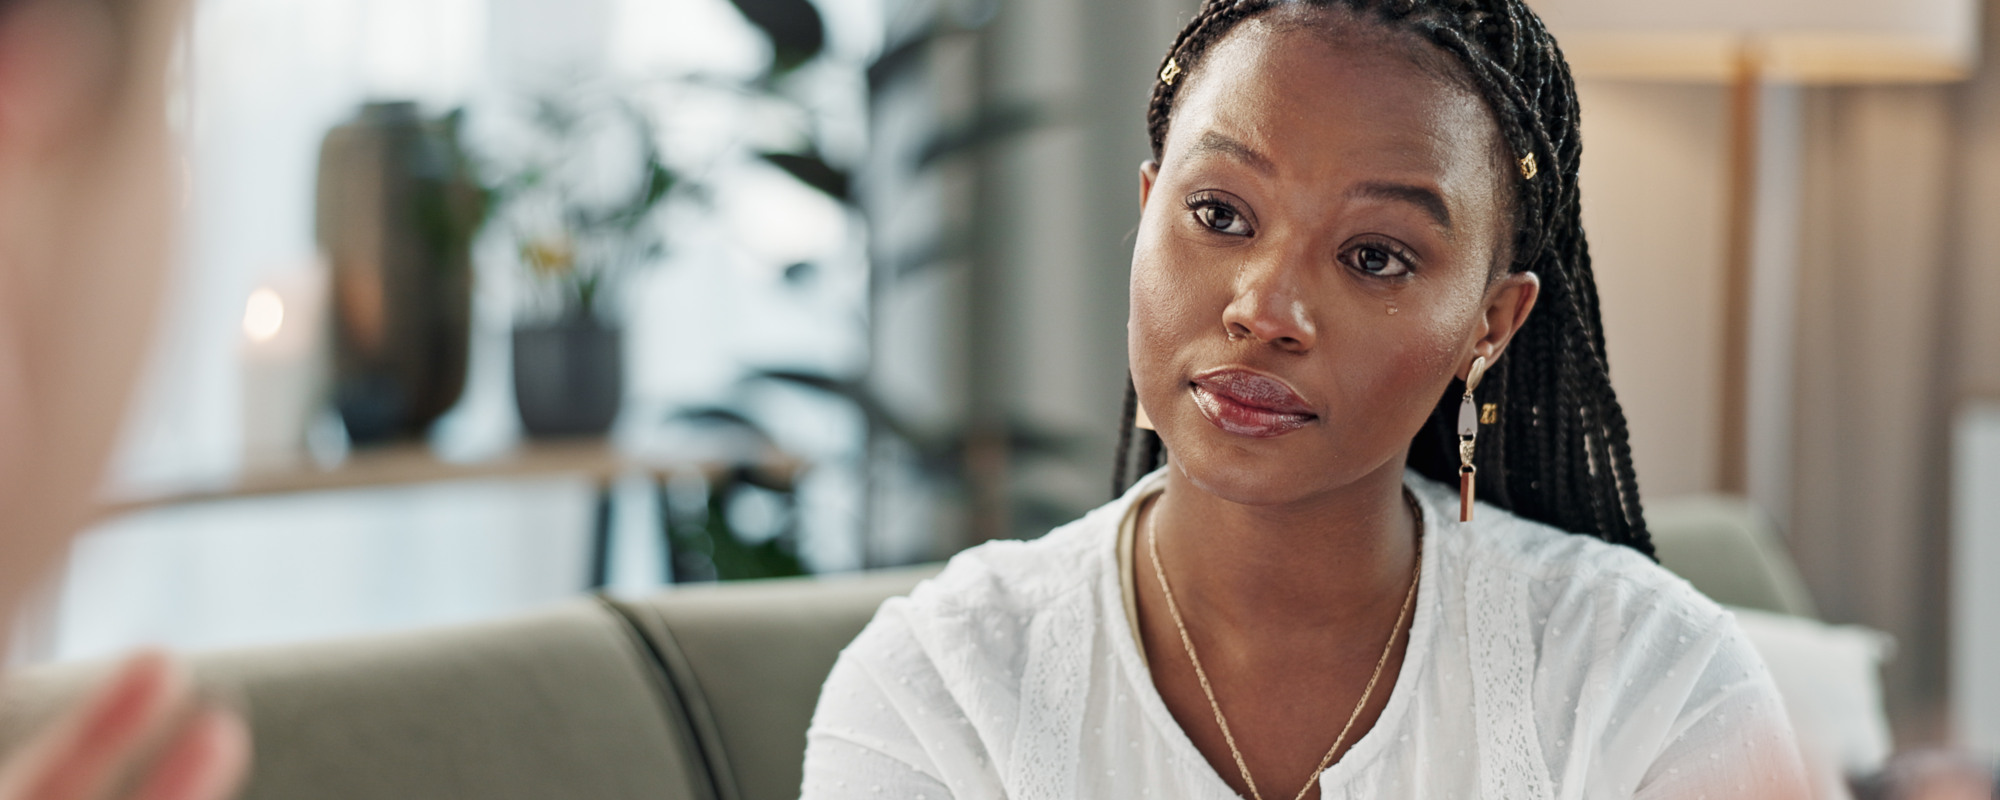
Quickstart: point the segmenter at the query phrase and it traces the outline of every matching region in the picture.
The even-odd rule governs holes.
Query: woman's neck
[[[1402,603],[1416,559],[1415,513],[1404,499],[1400,463],[1393,464],[1348,485],[1282,505],[1252,506],[1232,502],[1202,490],[1176,468],[1169,466],[1165,492],[1147,511],[1146,525],[1157,538],[1161,560],[1186,611],[1244,636],[1293,636],[1316,629],[1349,629]]]

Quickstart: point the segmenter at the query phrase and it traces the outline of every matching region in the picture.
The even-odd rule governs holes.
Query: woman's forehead
[[[1221,157],[1317,180],[1360,173],[1392,174],[1486,194],[1495,188],[1500,164],[1498,131],[1484,103],[1460,82],[1447,80],[1404,55],[1408,45],[1366,35],[1375,25],[1349,26],[1345,35],[1253,18],[1210,48],[1176,101],[1163,157],[1163,171],[1183,163]],[[1241,147],[1215,146],[1223,140]]]

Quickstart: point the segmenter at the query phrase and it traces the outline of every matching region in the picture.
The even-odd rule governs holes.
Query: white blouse
[[[1455,492],[1410,472],[1405,479],[1422,506],[1426,544],[1410,643],[1390,698],[1374,726],[1320,776],[1321,798],[1789,798],[1806,792],[1793,734],[1770,676],[1730,614],[1636,551],[1550,528],[1481,504],[1472,523],[1457,523]],[[1126,616],[1119,572],[1118,539],[1139,499],[1162,488],[1165,472],[1154,472],[1125,495],[1038,540],[994,542],[966,551],[905,598],[890,599],[840,657],[825,685],[808,736],[802,792],[806,798],[919,798],[1236,797],[1177,724],[1155,689]]]

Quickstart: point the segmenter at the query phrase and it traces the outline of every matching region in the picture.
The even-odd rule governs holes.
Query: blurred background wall
[[[2000,181],[1993,155],[1997,143],[1993,6],[1983,9],[1985,53],[1970,80],[1953,84],[1838,88],[1775,86],[1765,89],[1751,341],[1748,494],[1777,520],[1825,618],[1868,626],[1894,634],[1899,648],[1886,667],[1888,703],[1903,742],[1946,741],[1991,713],[1946,698],[1956,668],[1959,685],[1984,694],[1996,662],[1966,660],[1950,636],[1956,614],[1978,631],[1995,608],[1952,603],[1951,579],[1991,582],[1995,563],[1954,564],[1954,541],[1989,540],[1997,529],[1979,515],[1962,515],[1954,532],[1952,511],[2000,492],[1991,477],[1953,476],[1954,431],[1995,396],[2000,336],[1986,307],[2000,297],[2000,260],[1992,238]],[[1616,384],[1630,415],[1642,483],[1649,498],[1719,489],[1716,382],[1722,370],[1718,313],[1725,291],[1720,265],[1727,88],[1597,82],[1585,84],[1585,211],[1600,276]]]

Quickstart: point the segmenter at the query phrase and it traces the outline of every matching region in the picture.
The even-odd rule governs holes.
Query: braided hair
[[[1582,532],[1652,555],[1631,458],[1626,420],[1612,388],[1591,262],[1579,212],[1578,171],[1581,150],[1578,104],[1570,72],[1552,36],[1521,0],[1206,0],[1168,51],[1148,109],[1148,128],[1154,160],[1161,158],[1177,94],[1189,81],[1170,79],[1197,70],[1205,53],[1240,22],[1279,7],[1333,9],[1414,37],[1448,59],[1494,114],[1502,144],[1516,157],[1538,166],[1536,177],[1512,180],[1515,228],[1508,271],[1533,271],[1541,280],[1540,301],[1512,340],[1512,356],[1494,364],[1477,390],[1476,402],[1498,404],[1499,422],[1484,426],[1475,455],[1478,497],[1490,504],[1564,530]],[[1431,479],[1453,483],[1458,467],[1456,424],[1461,384],[1455,380],[1412,441],[1407,465]],[[1122,492],[1137,474],[1162,464],[1163,446],[1158,434],[1133,428],[1138,397],[1129,376],[1113,488]]]

